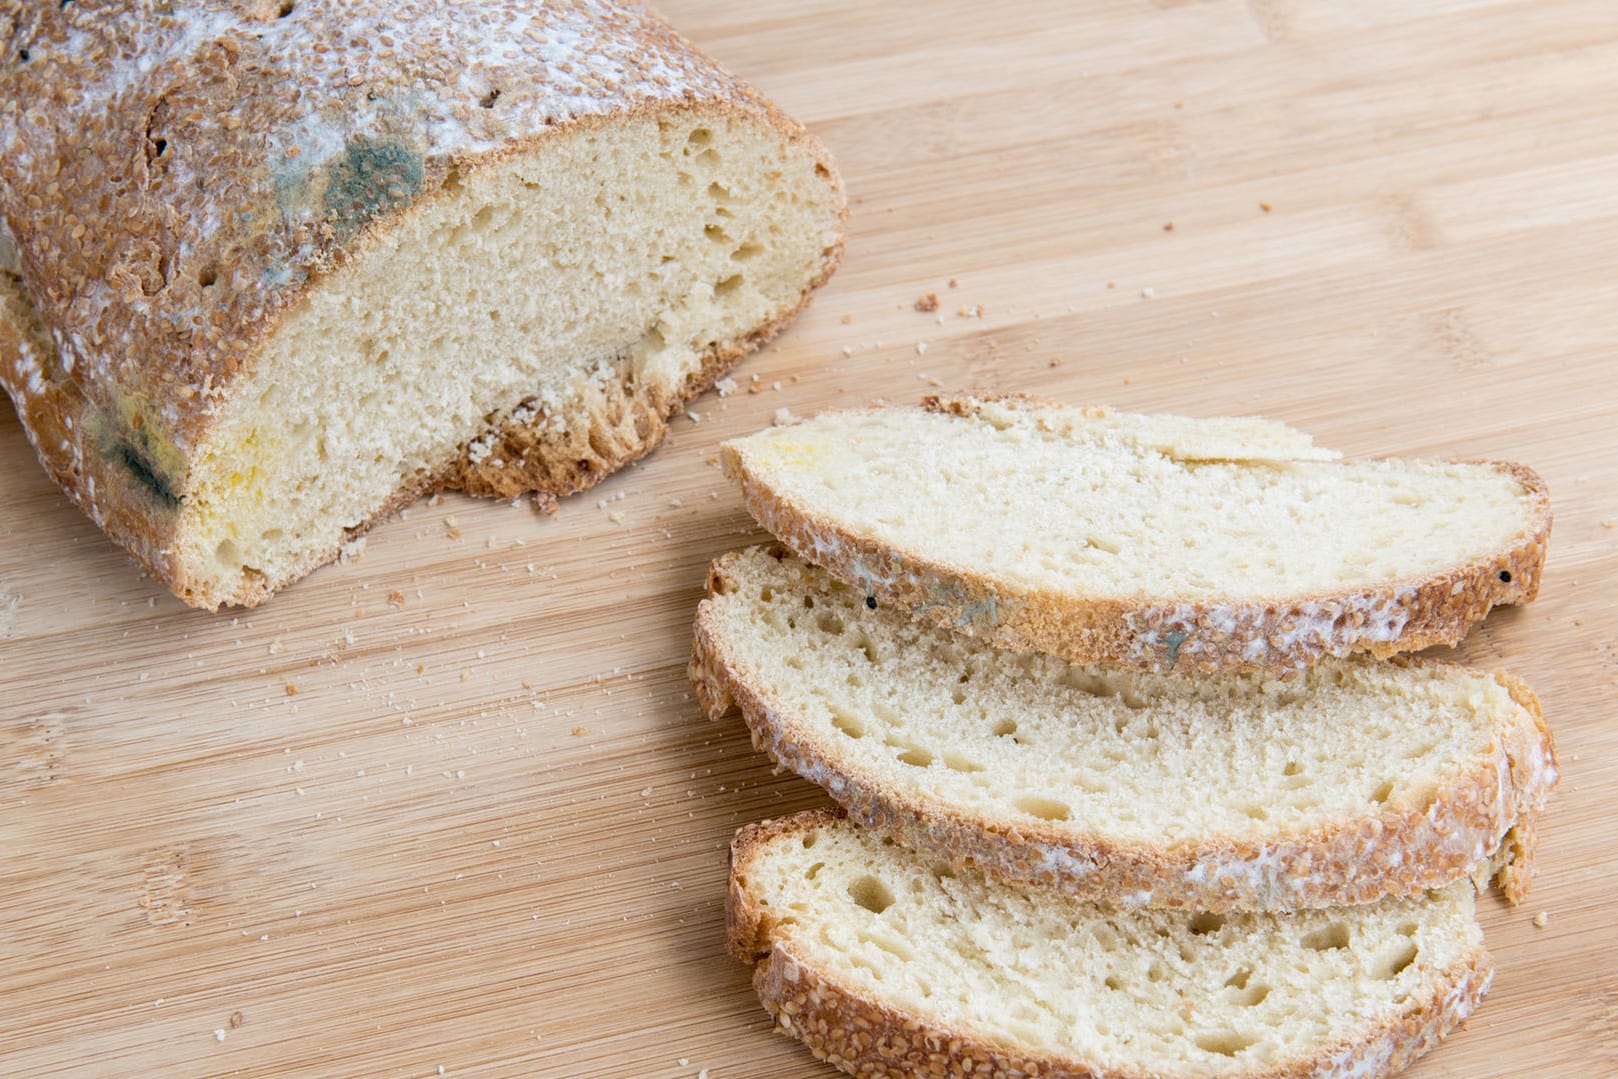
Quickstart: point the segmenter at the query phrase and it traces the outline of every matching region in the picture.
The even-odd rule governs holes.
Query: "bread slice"
[[[1536,595],[1552,517],[1545,485],[1521,465],[1407,460],[1342,461],[1295,430],[1268,421],[1135,415],[1015,399],[934,399],[921,407],[836,412],[727,443],[722,457],[756,519],[793,549],[878,600],[999,646],[1145,669],[1290,671],[1327,656],[1366,650],[1380,656],[1458,640],[1496,604],[1527,602]]]
[[[314,0],[172,5],[155,17],[143,1],[43,5],[9,30],[12,52],[0,75],[0,299],[0,378],[47,470],[94,520],[193,605],[253,604],[325,561],[381,515],[432,488],[498,496],[577,492],[657,445],[673,412],[788,323],[839,260],[845,197],[826,151],[803,128],[698,52],[642,4],[585,1],[448,3]]]
[[[1189,1079],[1193,1077],[1386,1076],[1432,1048],[1476,1007],[1493,977],[1468,886],[1354,907],[1285,914],[1199,914],[1159,911],[1114,912],[1058,893],[993,884],[971,869],[956,872],[822,811],[744,828],[733,842],[727,915],[731,953],[758,964],[753,985],[781,1030],[804,1041],[818,1057],[859,1076],[1012,1076]]]
[[[1553,744],[1534,695],[1516,679],[1446,664],[1331,658],[1285,682],[1265,675],[1152,673],[1070,664],[1050,656],[1008,652],[913,621],[892,608],[867,609],[862,593],[783,551],[754,548],[717,559],[696,618],[692,679],[698,698],[714,718],[737,703],[758,746],[782,766],[821,785],[859,822],[954,865],[972,865],[1007,883],[1056,885],[1077,896],[1121,905],[1213,910],[1324,907],[1412,894],[1462,879],[1496,854],[1503,891],[1515,902],[1531,884],[1535,818],[1557,777]]]

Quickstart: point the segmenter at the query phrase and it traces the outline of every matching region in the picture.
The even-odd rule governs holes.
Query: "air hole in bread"
[[[1122,989],[1123,985],[1122,981],[1115,975],[1110,975],[1105,978],[1103,983],[1107,989],[1114,991],[1118,991]]]
[[[480,108],[487,109],[492,109],[502,93],[499,88],[491,88],[479,101]]]
[[[1374,977],[1383,980],[1391,980],[1415,961],[1419,949],[1413,941],[1408,941],[1387,956],[1379,958],[1373,969]]]
[[[1324,951],[1349,947],[1350,939],[1349,927],[1344,923],[1337,922],[1306,934],[1301,941],[1304,947],[1317,951]]]
[[[1302,773],[1303,766],[1294,761],[1289,761],[1282,772],[1286,776],[1296,776]]]
[[[1399,925],[1398,932],[1407,937],[1414,937],[1419,928],[1418,924],[1414,922],[1407,922]]]
[[[1219,914],[1211,912],[1203,912],[1194,916],[1190,923],[1190,929],[1193,934],[1205,935],[1215,932],[1224,926],[1226,919]]]
[[[818,833],[812,831],[805,834],[801,840],[801,846],[805,849],[812,849],[818,841]]]
[[[1250,968],[1244,967],[1239,969],[1224,982],[1225,987],[1229,987],[1239,989],[1245,989],[1249,982],[1252,972]]]
[[[817,616],[816,623],[821,632],[834,636],[839,636],[844,632],[845,624],[839,616],[830,610],[824,610]]]
[[[943,762],[947,768],[957,772],[966,773],[979,773],[985,771],[984,766],[954,753],[944,753],[942,757]]]
[[[218,269],[217,265],[210,263],[202,268],[198,274],[197,281],[199,286],[203,288],[208,288],[212,286],[216,283],[218,276]]]
[[[1384,803],[1388,801],[1394,789],[1394,784],[1392,780],[1382,782],[1372,793],[1370,797],[1372,802],[1379,803]]]
[[[697,155],[695,159],[698,164],[710,170],[717,170],[721,162],[721,157],[717,150],[710,147]]]
[[[847,888],[847,894],[857,905],[874,914],[880,915],[893,904],[895,897],[890,888],[881,880],[871,875],[865,875],[851,882]]]
[[[1198,1034],[1195,1039],[1197,1046],[1207,1052],[1219,1055],[1233,1057],[1245,1050],[1256,1042],[1256,1038],[1232,1032],[1216,1032],[1210,1033]]]
[[[865,725],[855,716],[843,709],[832,709],[832,723],[835,728],[847,736],[856,739],[863,738],[867,732]]]
[[[743,262],[750,260],[762,253],[764,249],[762,245],[756,243],[748,242],[737,247],[731,256],[734,261]]]
[[[709,129],[699,127],[691,131],[687,137],[686,150],[687,155],[707,147],[712,142],[712,133]]]
[[[1269,819],[1269,813],[1265,807],[1257,805],[1250,805],[1243,808],[1244,814],[1252,820],[1263,821]]]
[[[933,754],[923,749],[912,747],[899,754],[897,759],[902,763],[915,767],[929,767],[935,759]]]
[[[722,245],[728,245],[732,243],[732,239],[721,226],[713,224],[705,225],[704,234],[709,240]]]
[[[825,866],[825,862],[815,862],[805,873],[805,879],[810,880],[814,880]]]
[[[714,287],[714,296],[719,297],[729,296],[740,289],[744,282],[744,274],[733,274],[716,283]]]
[[[1015,799],[1013,805],[1022,812],[1039,819],[1054,821],[1064,821],[1070,819],[1071,807],[1065,802],[1039,796],[1029,795]]]
[[[992,734],[998,737],[1007,737],[1015,735],[1018,729],[1017,723],[1012,718],[1002,718],[995,725],[992,730]]]

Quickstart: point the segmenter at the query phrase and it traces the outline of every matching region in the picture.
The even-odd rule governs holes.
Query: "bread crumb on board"
[[[914,307],[916,311],[924,313],[932,313],[938,310],[940,302],[936,292],[929,292],[915,300]]]
[[[1548,923],[1548,912],[1542,910],[1533,916],[1532,923],[1536,928],[1544,929]]]

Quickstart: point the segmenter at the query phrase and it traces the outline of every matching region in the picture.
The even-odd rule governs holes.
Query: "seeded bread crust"
[[[943,1029],[842,982],[834,974],[802,958],[787,935],[757,903],[746,882],[751,865],[777,837],[806,833],[841,817],[836,810],[819,810],[743,827],[732,841],[727,909],[727,947],[735,957],[757,965],[753,980],[756,993],[779,1030],[804,1042],[818,1058],[861,1079],[893,1079],[968,1076],[1010,1079],[1178,1079],[1171,1075],[1122,1067],[1102,1067],[1073,1058],[1031,1055],[988,1040],[970,1031]],[[1448,972],[1441,983],[1411,997],[1393,1020],[1315,1056],[1228,1075],[1242,1079],[1371,1079],[1394,1074],[1436,1046],[1474,1011],[1493,981],[1493,960],[1482,946]]]
[[[848,530],[835,521],[783,499],[748,470],[741,452],[728,444],[720,451],[726,472],[740,482],[745,506],[757,521],[797,553],[883,602],[897,605],[929,623],[1012,650],[1046,652],[1077,663],[1108,663],[1141,670],[1266,671],[1284,676],[1325,656],[1365,651],[1379,657],[1459,642],[1495,606],[1530,602],[1537,596],[1552,520],[1548,488],[1534,470],[1511,462],[1482,462],[1512,476],[1527,490],[1534,509],[1531,526],[1510,548],[1471,560],[1432,577],[1391,582],[1381,588],[1237,604],[1125,602],[1106,598],[1083,600],[1073,595],[1012,585],[967,566],[945,564]],[[1030,398],[932,398],[922,401],[926,410],[971,421],[987,403],[1033,409],[1052,406]]]
[[[881,781],[799,722],[770,686],[747,679],[706,600],[698,608],[689,674],[697,700],[711,718],[719,719],[735,704],[747,724],[754,748],[767,753],[777,764],[823,787],[854,821],[917,850],[929,851],[956,866],[971,865],[1000,882],[1057,887],[1080,898],[1128,907],[1160,907],[1211,911],[1304,909],[1369,902],[1390,894],[1406,895],[1445,885],[1484,868],[1513,904],[1532,886],[1535,820],[1557,778],[1554,744],[1536,697],[1521,681],[1500,672],[1494,675],[1531,718],[1428,801],[1389,801],[1381,812],[1261,844],[1213,834],[1198,842],[1122,845],[1097,836],[1075,841],[1072,832],[1022,821],[985,818]],[[706,581],[710,597],[735,590],[732,553],[713,562]]]
[[[286,583],[336,556],[339,542],[275,579],[248,580],[240,591],[220,595],[188,577],[171,553],[194,462],[209,450],[210,424],[288,315],[379,244],[410,214],[455,190],[466,175],[514,156],[541,151],[547,140],[639,115],[736,117],[769,127],[813,161],[818,175],[841,191],[826,150],[796,122],[711,61],[642,4],[581,0],[536,5],[517,0],[458,5],[401,0],[386,5],[335,0],[188,0],[153,14],[141,0],[114,0],[98,5],[41,4],[0,18],[0,147],[0,247],[14,239],[18,272],[0,269],[0,380],[46,470],[94,522],[193,606],[256,605]],[[797,304],[765,325],[714,346],[679,384],[654,386],[625,377],[620,387],[575,403],[561,433],[501,418],[488,433],[510,452],[475,462],[464,450],[408,483],[344,540],[428,491],[445,487],[504,497],[533,490],[548,498],[582,489],[655,447],[674,412],[791,321],[841,259],[841,232]]]

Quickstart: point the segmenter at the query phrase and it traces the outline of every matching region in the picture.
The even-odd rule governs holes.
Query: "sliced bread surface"
[[[1532,470],[1511,463],[1340,459],[1290,428],[1269,421],[1136,415],[1017,399],[959,399],[833,413],[726,443],[722,456],[755,519],[794,549],[880,601],[1004,647],[1146,669],[1293,670],[1326,656],[1366,651],[1382,656],[1458,640],[1495,605],[1528,602],[1536,595],[1552,518],[1546,488]]]
[[[825,787],[855,820],[956,865],[973,864],[1000,881],[1057,885],[1073,894],[1118,904],[1212,910],[1322,907],[1415,893],[1463,878],[1496,854],[1502,888],[1514,902],[1530,886],[1535,818],[1558,777],[1553,744],[1534,695],[1514,678],[1438,663],[1332,658],[1287,680],[1259,674],[1152,673],[1073,664],[1042,654],[1009,652],[917,622],[891,607],[868,608],[862,592],[778,548],[753,548],[717,559],[696,618],[692,678],[699,700],[716,719],[734,701],[760,747],[779,764]]]
[[[727,918],[731,953],[758,964],[753,985],[778,1027],[842,1070],[859,1076],[1230,1077],[1332,1076],[1366,1078],[1392,1074],[1432,1047],[1475,1008],[1493,976],[1468,885],[1355,907],[1283,914],[1215,914],[1157,911],[1116,912],[1047,890],[996,885],[972,870],[954,871],[822,810],[742,829],[733,843]]]

